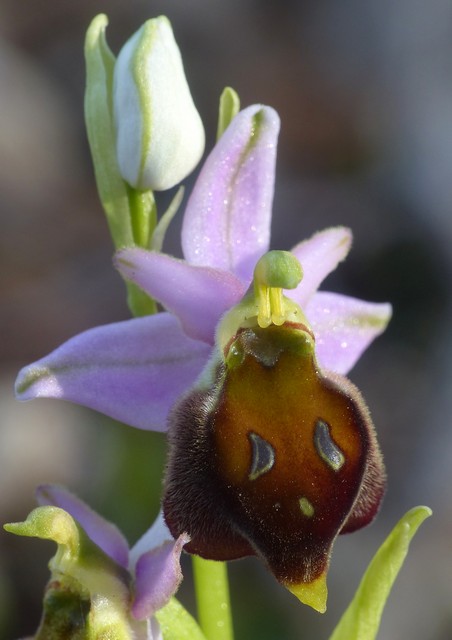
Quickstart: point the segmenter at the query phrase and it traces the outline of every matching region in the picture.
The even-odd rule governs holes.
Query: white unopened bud
[[[205,138],[202,122],[193,102],[185,76],[180,52],[174,38],[170,22],[166,17],[162,16],[148,21],[129,39],[120,52],[115,66],[113,98],[117,137],[116,145],[118,162],[122,177],[134,188],[142,190],[163,190],[171,188],[185,178],[197,165],[203,153]]]

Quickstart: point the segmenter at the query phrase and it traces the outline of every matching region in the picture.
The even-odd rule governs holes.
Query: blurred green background
[[[449,640],[452,636],[452,526],[450,490],[452,482],[451,376],[452,174],[452,1],[366,0],[128,0],[32,0],[0,0],[0,273],[1,301],[0,324],[0,521],[22,520],[34,506],[33,489],[41,482],[62,482],[122,528],[132,544],[157,514],[165,447],[163,435],[136,431],[76,406],[43,400],[19,406],[11,388],[18,368],[46,354],[64,340],[89,327],[127,318],[123,285],[111,266],[112,247],[97,197],[83,122],[84,63],[82,50],[85,30],[95,13],[106,12],[110,17],[109,42],[115,51],[149,17],[165,13],[172,21],[194,97],[207,129],[207,148],[214,143],[218,97],[225,84],[238,90],[244,106],[258,101],[276,107],[282,119],[271,247],[286,249],[316,230],[341,223],[354,229],[355,246],[348,260],[328,279],[327,288],[371,300],[393,302],[395,315],[387,332],[374,344],[350,375],[362,390],[372,412],[386,460],[390,485],[380,516],[371,527],[337,541],[330,573],[328,611],[323,617],[303,606],[276,584],[255,559],[232,562],[230,574],[237,639],[300,640],[327,637],[350,599],[369,558],[401,515],[413,505],[426,503],[435,514],[421,529],[386,610],[380,637],[389,640]],[[31,634],[37,627],[52,545],[0,532],[0,639],[13,640]],[[187,576],[179,596],[194,611],[189,560],[184,560]],[[179,217],[170,231],[164,250],[179,256]],[[169,196],[163,193],[159,201],[162,212]]]

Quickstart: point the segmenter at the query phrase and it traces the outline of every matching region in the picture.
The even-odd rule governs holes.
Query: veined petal
[[[134,248],[120,251],[116,256],[115,261],[117,267],[125,278],[135,283],[151,296],[161,303],[169,311],[178,317],[186,334],[191,337],[213,345],[215,329],[221,315],[240,300],[245,291],[245,287],[237,277],[226,271],[205,267],[193,266],[184,261],[160,253]]]
[[[140,557],[136,565],[135,598],[131,608],[133,617],[141,620],[150,617],[159,609],[166,605],[177,590],[182,579],[182,574],[180,564],[180,557],[183,547],[190,539],[187,534],[181,534],[176,541],[166,542],[158,548],[150,551]]]
[[[122,567],[127,568],[128,564],[129,551],[128,544],[124,536],[116,526],[106,520],[80,499],[63,487],[49,484],[39,486],[36,492],[38,504],[42,506],[46,505],[59,507],[70,514],[84,530],[91,540]]]
[[[392,311],[390,303],[373,303],[334,293],[326,292],[317,292],[304,308],[316,337],[316,352],[319,363],[322,368],[338,373],[345,374],[352,368],[361,355],[374,339],[384,331],[390,319]]]
[[[301,264],[303,271],[303,278],[299,286],[291,293],[291,297],[303,308],[307,301],[316,291],[323,280],[337,267],[338,263],[345,259],[351,247],[352,237],[351,231],[344,227],[333,227],[314,234],[311,238],[296,245],[291,251],[297,258]]]
[[[185,258],[194,265],[215,267],[231,272],[247,281],[251,280],[254,266],[261,255],[268,250],[275,174],[276,147],[280,124],[278,114],[269,107],[254,105],[240,112],[232,121],[206,160],[187,205],[184,217],[182,233],[182,244]]]
[[[154,315],[98,327],[87,331],[69,340],[43,359],[22,369],[16,382],[16,390],[19,400],[25,400],[41,397],[60,398],[84,405],[138,428],[161,431],[165,430],[168,411],[176,399],[191,386],[205,364],[210,351],[209,346],[186,337],[176,318],[165,312]]]

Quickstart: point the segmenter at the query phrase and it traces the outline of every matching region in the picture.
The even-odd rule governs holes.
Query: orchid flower
[[[240,301],[250,284],[255,263],[269,248],[276,150],[279,121],[277,114],[270,107],[253,106],[243,111],[235,118],[206,161],[186,207],[182,233],[182,243],[185,260],[179,260],[166,254],[133,248],[120,251],[114,260],[123,275],[137,283],[165,307],[166,312],[107,325],[88,330],[68,341],[47,356],[21,370],[15,383],[19,400],[47,397],[63,399],[82,404],[140,429],[166,431],[168,412],[178,397],[188,390],[201,372],[211,353],[217,324],[224,313]],[[317,357],[321,368],[343,374],[348,373],[366,348],[385,328],[391,313],[390,305],[367,302],[339,294],[317,290],[324,279],[348,254],[351,244],[351,231],[342,227],[334,227],[319,233],[295,246],[292,251],[303,267],[304,277],[291,296],[303,308],[316,336]]]
[[[52,540],[58,543],[58,552],[49,564],[52,575],[47,587],[44,603],[44,614],[36,638],[63,637],[57,634],[71,622],[71,636],[88,640],[104,637],[121,640],[161,640],[162,636],[156,614],[165,624],[169,612],[177,611],[185,626],[192,629],[193,638],[203,638],[195,622],[172,598],[181,583],[180,553],[189,538],[185,534],[175,541],[159,516],[147,534],[145,540],[141,541],[130,551],[126,540],[117,527],[103,518],[82,501],[64,488],[53,485],[42,485],[37,491],[38,508],[31,513],[25,522],[4,525],[9,532]],[[77,624],[81,635],[76,633]]]
[[[187,532],[192,539],[186,549],[209,559],[229,559],[257,553],[280,581],[304,602],[324,612],[326,600],[325,577],[332,545],[338,533],[358,529],[375,517],[384,489],[384,471],[368,410],[355,386],[343,378],[374,338],[384,330],[391,313],[390,305],[371,303],[318,289],[324,278],[346,257],[351,245],[351,231],[342,227],[330,228],[298,244],[288,253],[268,252],[279,118],[273,109],[256,104],[237,114],[206,160],[186,207],[182,231],[183,260],[140,248],[125,248],[116,254],[115,263],[122,275],[163,305],[166,312],[92,329],[68,341],[49,355],[21,371],[16,384],[18,398],[55,397],[83,404],[138,428],[163,431],[169,426],[172,445],[164,499],[166,521],[175,537]],[[222,514],[212,506],[218,501],[211,491],[212,455],[222,462],[227,450],[203,451],[198,459],[188,456],[204,440],[213,419],[226,424],[238,400],[222,416],[219,401],[241,395],[258,423],[267,420],[259,401],[262,382],[250,373],[257,366],[278,368],[281,389],[290,389],[292,400],[285,419],[315,425],[312,438],[305,429],[302,457],[287,464],[308,464],[324,493],[318,511],[309,494],[307,477],[297,489],[297,522],[287,516],[293,509],[291,492],[282,503],[262,501],[254,514],[255,488],[244,489],[236,474],[239,468],[245,482],[266,481],[268,497],[277,490],[267,482],[282,451],[298,449],[300,440],[276,444],[252,431],[244,438],[243,451],[234,455],[221,481],[237,491],[238,501],[218,493],[226,505]],[[328,419],[311,402],[308,420],[300,394],[307,393],[329,408]],[[303,536],[314,541],[304,556],[293,552],[293,544]],[[229,443],[241,438],[239,414],[230,428]],[[255,525],[268,517],[279,526],[259,538],[265,527]],[[285,550],[274,554],[273,536],[284,540]],[[236,368],[247,384],[232,383],[231,372]],[[294,532],[285,539],[281,531],[289,522]],[[288,353],[284,371],[278,363],[281,352]],[[284,481],[291,488],[294,481],[290,477]],[[271,418],[277,421],[283,407]],[[335,496],[334,510],[328,492]],[[249,346],[257,338],[260,347]],[[251,454],[251,470],[245,467]]]

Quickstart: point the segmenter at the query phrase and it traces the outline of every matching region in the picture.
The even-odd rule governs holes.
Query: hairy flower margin
[[[115,264],[126,279],[133,282],[165,307],[167,312],[92,329],[70,340],[48,356],[20,371],[16,386],[19,399],[42,397],[60,398],[83,404],[136,427],[161,431],[166,429],[169,412],[178,398],[183,397],[202,373],[211,355],[218,323],[226,312],[240,303],[251,283],[256,263],[269,248],[279,118],[273,108],[255,105],[240,112],[232,121],[205,162],[186,207],[182,231],[182,244],[185,260],[140,248],[126,248],[116,253]],[[333,293],[317,291],[319,285],[347,254],[351,245],[351,231],[338,227],[326,230],[295,246],[291,252],[302,266],[304,275],[299,285],[290,291],[289,298],[300,307],[315,337],[316,360],[322,371],[346,374],[371,341],[384,330],[391,313],[390,305],[370,303]],[[298,598],[321,611],[325,611],[326,589],[324,576],[315,583],[314,596],[303,587]],[[351,503],[322,545],[322,563],[326,572],[331,544],[350,513]],[[367,500],[375,514],[383,489],[382,467],[375,477],[376,494]],[[356,480],[356,493],[362,481],[360,475]]]

